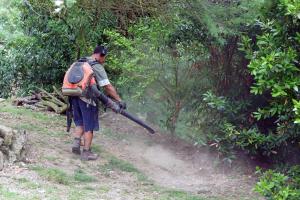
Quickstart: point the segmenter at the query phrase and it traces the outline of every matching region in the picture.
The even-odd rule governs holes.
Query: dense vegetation
[[[62,1],[40,0],[13,0],[8,2],[0,0],[0,54],[1,96],[24,95],[38,87],[42,87],[50,89],[52,85],[60,85],[65,71],[73,61],[90,53],[96,44],[106,44],[110,50],[106,68],[113,82],[127,101],[136,105],[136,111],[144,113],[149,120],[165,128],[173,134],[200,145],[206,145],[218,151],[224,162],[231,164],[235,157],[235,152],[241,151],[265,161],[280,166],[279,172],[268,171],[263,176],[255,189],[270,199],[299,199],[299,168],[290,166],[299,163],[300,117],[300,64],[300,2],[296,0],[244,0],[146,1],[129,0],[113,1],[66,0]]]

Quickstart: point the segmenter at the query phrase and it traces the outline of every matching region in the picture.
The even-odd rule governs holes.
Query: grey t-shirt
[[[110,84],[109,79],[108,80],[107,74],[103,66],[99,63],[100,64],[96,64],[92,66],[97,82],[100,87],[102,87],[106,85]]]
[[[99,63],[97,64],[95,64],[92,66],[95,77],[99,87],[102,87],[106,85],[110,84],[110,82],[108,78],[107,74],[103,66]],[[84,97],[80,97],[80,99],[87,103],[91,105],[96,106],[96,103],[90,99],[88,99]],[[91,57],[87,57],[88,61],[96,61]]]

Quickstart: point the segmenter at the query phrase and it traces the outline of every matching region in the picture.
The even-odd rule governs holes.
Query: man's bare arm
[[[107,95],[111,97],[115,100],[117,101],[121,101],[121,99],[119,95],[118,95],[116,90],[113,85],[109,84],[104,86],[103,86],[105,91]]]

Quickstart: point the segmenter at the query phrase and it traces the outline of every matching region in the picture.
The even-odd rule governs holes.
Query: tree
[[[13,30],[17,23],[18,31],[23,36],[5,43],[3,47],[3,63],[7,63],[0,74],[4,81],[5,77],[13,81],[9,83],[3,83],[3,89],[0,96],[8,96],[12,87],[19,88],[20,93],[25,95],[28,91],[36,86],[48,87],[53,84],[60,84],[65,70],[72,62],[82,56],[89,55],[97,44],[106,44],[106,36],[102,33],[106,29],[114,28],[126,36],[128,27],[142,17],[154,15],[166,5],[166,1],[162,1],[160,5],[155,1],[139,1],[135,0],[111,1],[67,0],[58,5],[55,1],[47,0],[43,0],[39,1],[35,0],[15,0],[7,5],[14,11],[15,16],[9,13],[2,17],[1,26],[8,30]],[[118,75],[118,69],[116,75],[114,69],[108,67],[108,72],[116,79]],[[5,37],[11,37],[8,33],[4,31]]]

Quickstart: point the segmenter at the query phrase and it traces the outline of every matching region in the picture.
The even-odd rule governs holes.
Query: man
[[[91,145],[93,137],[94,131],[99,131],[98,108],[97,104],[94,100],[83,97],[71,97],[71,101],[73,112],[74,122],[76,126],[74,133],[74,142],[72,148],[72,152],[76,154],[81,154],[81,160],[97,160],[98,155],[91,151]],[[88,63],[93,63],[92,67],[95,77],[97,83],[99,87],[103,87],[107,95],[116,100],[121,108],[126,109],[126,103],[121,101],[121,99],[116,90],[110,83],[105,70],[103,66],[102,66],[106,59],[107,49],[103,46],[97,46],[94,51],[91,57],[84,58]],[[82,135],[84,139],[84,144],[82,154],[80,148],[80,144]]]

